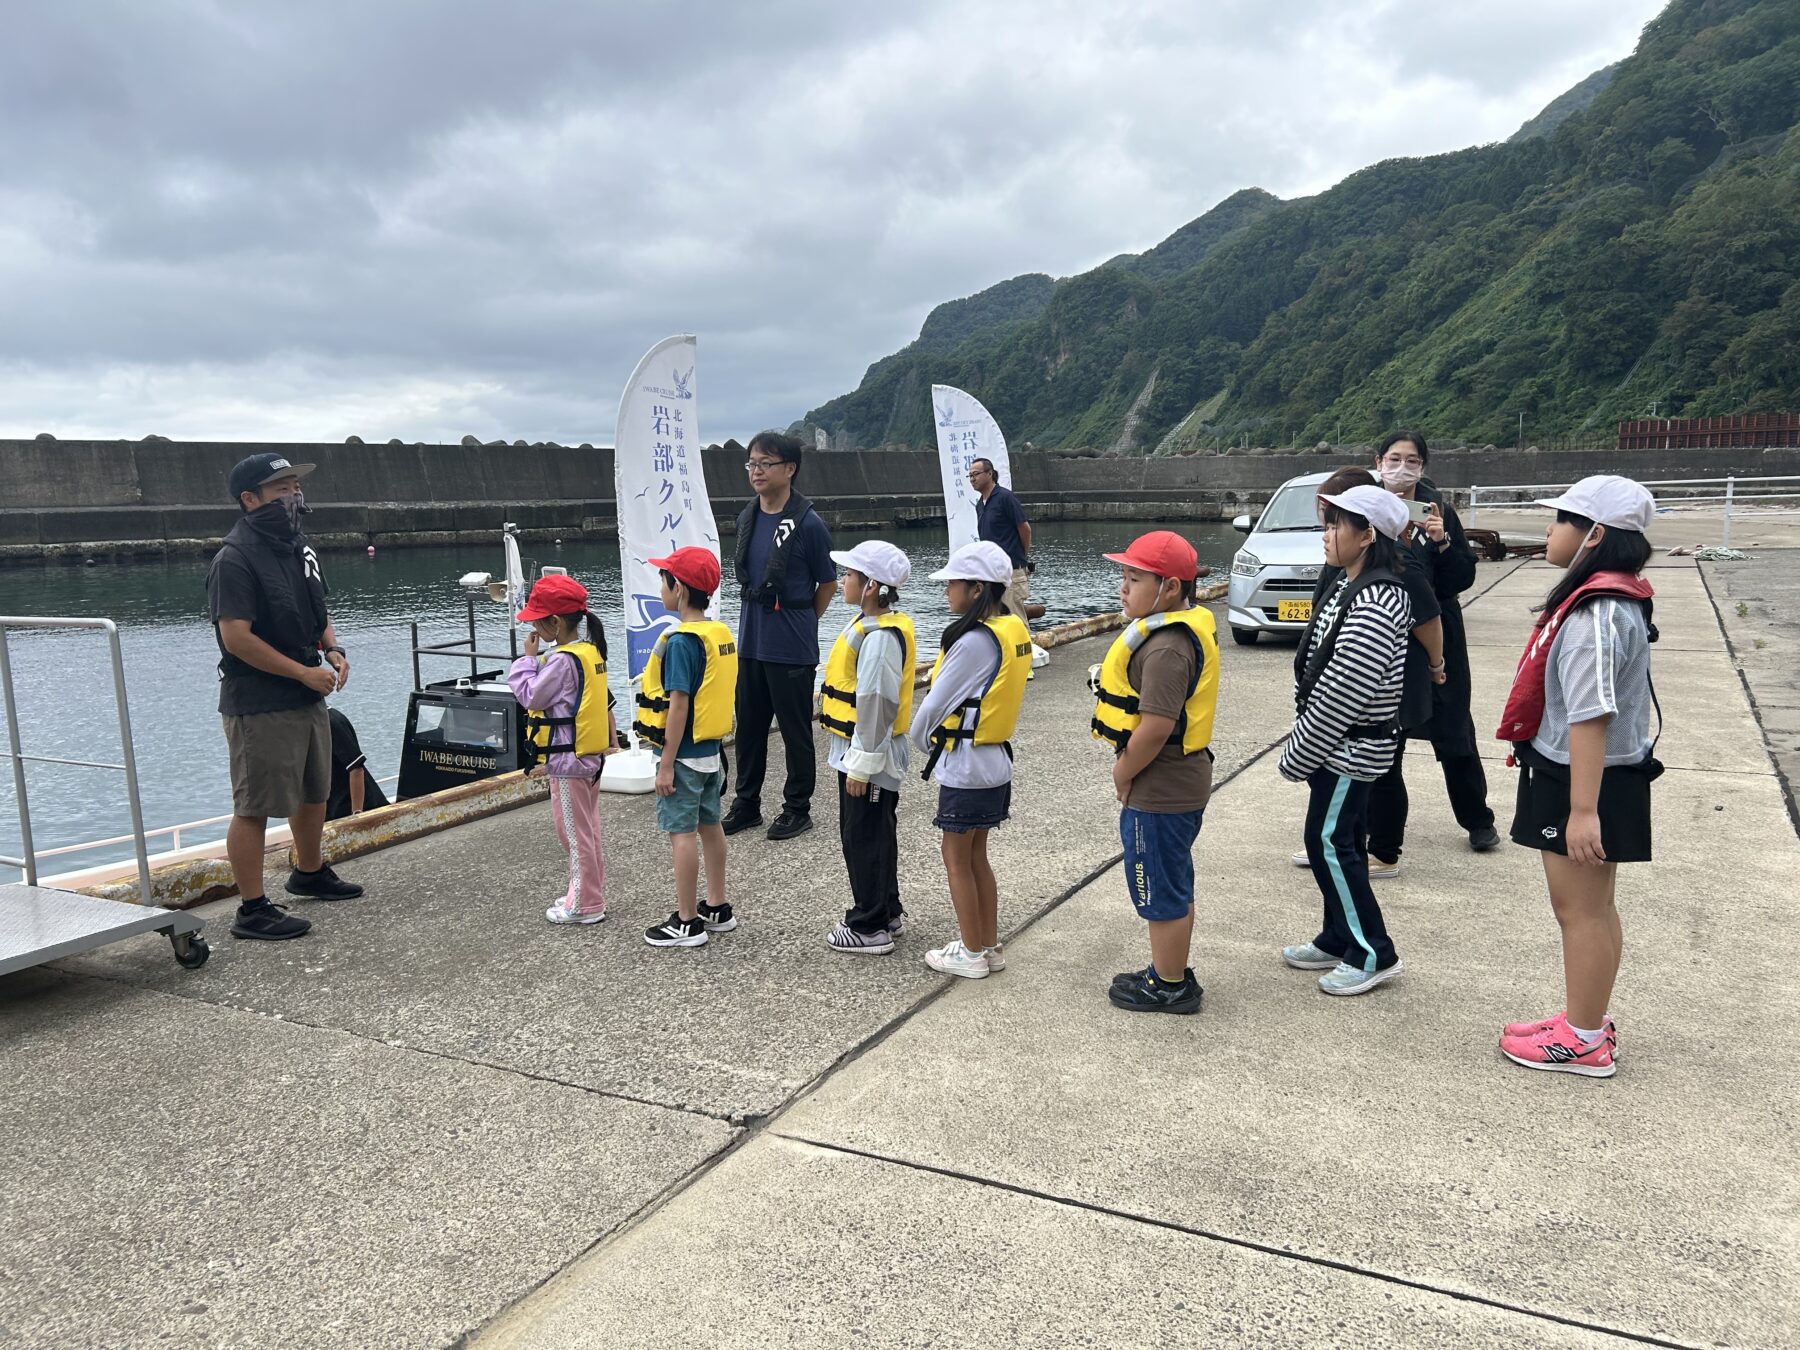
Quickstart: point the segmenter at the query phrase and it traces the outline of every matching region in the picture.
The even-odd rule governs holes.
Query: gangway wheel
[[[195,934],[171,934],[170,939],[175,959],[180,966],[186,969],[198,969],[206,963],[210,955],[210,946],[202,935]]]

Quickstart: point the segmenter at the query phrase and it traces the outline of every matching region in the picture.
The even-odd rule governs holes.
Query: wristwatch
[[[329,646],[323,649],[324,654],[328,655],[334,652],[342,656],[347,660],[347,652],[340,646]]]

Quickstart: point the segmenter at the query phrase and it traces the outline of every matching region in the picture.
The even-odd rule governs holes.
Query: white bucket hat
[[[1321,499],[1364,518],[1380,533],[1391,539],[1397,539],[1406,527],[1409,518],[1407,509],[1400,497],[1382,487],[1358,484],[1338,494],[1321,494]]]
[[[1599,475],[1579,480],[1557,498],[1536,500],[1536,504],[1587,518],[1603,526],[1645,533],[1653,523],[1656,506],[1653,495],[1638,482],[1621,476]]]
[[[1005,550],[991,541],[980,541],[957,549],[953,552],[944,568],[931,574],[930,579],[936,581],[969,580],[1007,584],[1012,580],[1013,564]]]
[[[896,588],[903,586],[910,577],[910,561],[902,550],[888,542],[879,540],[864,540],[848,551],[832,551],[829,556],[838,566],[857,571],[877,583]]]

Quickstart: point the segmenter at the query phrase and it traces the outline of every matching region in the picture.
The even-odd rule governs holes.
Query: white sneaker
[[[1295,867],[1303,869],[1309,869],[1311,864],[1307,853],[1303,850],[1291,853],[1291,862]]]
[[[1386,862],[1379,860],[1373,855],[1368,856],[1368,876],[1372,879],[1381,879],[1397,877],[1400,868],[1400,861]]]
[[[995,946],[986,948],[983,954],[987,960],[989,973],[997,973],[1004,970],[1006,965],[1006,958],[1001,945],[997,944]]]
[[[582,913],[565,909],[557,904],[546,909],[545,916],[548,921],[554,924],[570,924],[589,925],[601,922],[606,918],[604,910],[588,913]]]
[[[924,958],[927,965],[938,972],[973,979],[985,978],[990,972],[990,966],[984,953],[971,953],[958,938],[939,948],[928,951]]]

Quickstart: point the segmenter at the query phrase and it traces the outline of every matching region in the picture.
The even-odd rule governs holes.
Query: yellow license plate
[[[1278,600],[1278,620],[1285,622],[1309,622],[1312,616],[1313,601],[1309,600]]]

